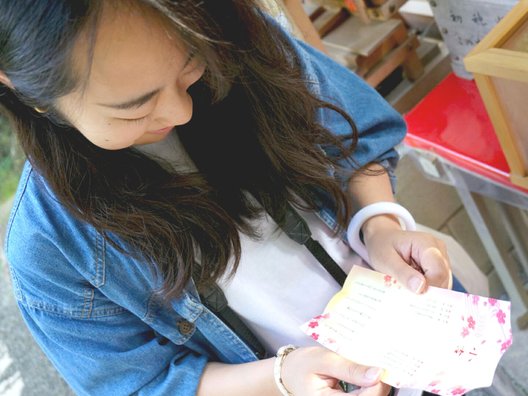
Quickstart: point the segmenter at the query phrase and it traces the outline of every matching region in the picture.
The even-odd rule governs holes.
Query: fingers
[[[442,252],[439,248],[431,247],[423,251],[420,258],[420,265],[424,272],[428,285],[434,286],[448,288],[451,282],[452,277],[449,260],[447,253]]]
[[[428,285],[433,286],[447,288],[451,285],[452,277],[447,250],[443,242],[429,234],[418,232],[408,232],[402,231],[393,240],[393,250],[389,253],[385,253],[383,259],[384,263],[374,267],[385,273],[395,276],[398,281],[405,285],[412,291],[416,293],[421,293],[425,291]]]
[[[378,383],[383,371],[382,369],[360,365],[352,362],[334,353],[329,351],[333,355],[329,355],[328,358],[320,361],[323,365],[317,369],[322,374],[353,384],[360,386],[371,386]]]
[[[421,267],[411,259],[409,263],[404,260],[396,250],[391,255],[385,259],[386,263],[382,267],[378,266],[376,268],[389,275],[393,276],[401,283],[407,287],[407,288],[416,293],[421,293],[426,290],[427,284],[426,278],[421,271]]]
[[[356,364],[325,348],[319,347],[304,347],[297,349],[289,354],[285,359],[282,366],[282,379],[285,387],[294,394],[305,395],[312,395],[314,390],[325,391],[325,393],[316,393],[322,395],[341,395],[340,391],[335,388],[336,380],[340,380],[363,387],[367,387],[372,386],[379,382],[383,370]]]

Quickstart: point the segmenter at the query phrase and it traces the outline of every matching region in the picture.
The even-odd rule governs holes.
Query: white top
[[[269,353],[275,354],[279,347],[289,343],[301,346],[315,345],[317,343],[300,331],[299,326],[318,314],[322,313],[327,303],[341,288],[332,277],[304,246],[299,245],[282,232],[266,213],[254,223],[262,236],[256,241],[244,234],[240,234],[242,252],[241,261],[235,275],[231,279],[225,276],[218,281],[227,298],[229,305],[244,321],[264,345]],[[312,235],[348,274],[353,264],[364,265],[362,261],[341,239],[333,237],[331,231],[314,213],[300,212],[312,231]],[[172,133],[163,142],[135,147],[148,155],[164,158],[180,171],[196,169],[181,144],[176,133]]]

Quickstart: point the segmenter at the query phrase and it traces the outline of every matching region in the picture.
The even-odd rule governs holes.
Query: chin
[[[138,139],[132,144],[135,145],[142,145],[146,144],[155,143],[163,140],[169,135],[167,134],[162,135],[150,134],[145,134]]]
[[[133,141],[129,142],[96,142],[92,141],[93,144],[98,147],[105,150],[114,151],[125,149],[131,147],[137,143]],[[144,143],[139,143],[142,144],[146,144]]]

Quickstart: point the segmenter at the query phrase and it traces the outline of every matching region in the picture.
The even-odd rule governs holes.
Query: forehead
[[[85,86],[85,94],[94,95],[101,100],[107,99],[109,95],[113,98],[136,94],[144,90],[153,90],[153,85],[160,84],[159,77],[184,60],[186,53],[183,42],[178,38],[174,30],[169,28],[168,23],[152,10],[137,6],[121,7],[104,6],[101,12],[94,38],[92,51],[89,51],[89,40],[81,40],[75,48],[74,57],[76,66],[89,65],[88,79]],[[91,52],[90,61],[86,63],[86,56]]]

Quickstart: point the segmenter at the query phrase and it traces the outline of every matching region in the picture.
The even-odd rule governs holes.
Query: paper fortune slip
[[[502,355],[512,345],[512,333],[510,321],[510,302],[433,287],[422,294],[414,294],[390,276],[361,267],[355,266],[350,273],[342,290],[333,297],[322,314],[301,326],[302,330],[320,344],[354,362],[385,369],[381,381],[398,388],[417,388],[441,395],[461,395],[472,389],[490,386],[498,363]]]

